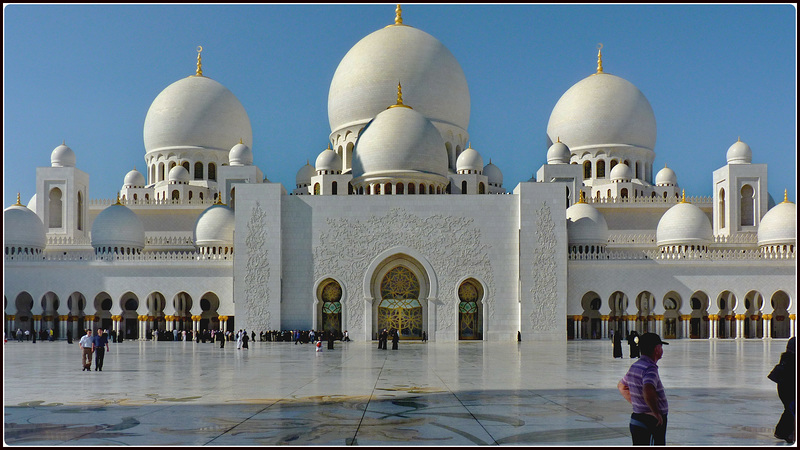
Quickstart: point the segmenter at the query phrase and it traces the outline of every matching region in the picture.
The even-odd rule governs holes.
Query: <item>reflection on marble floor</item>
[[[403,445],[421,446],[490,445],[537,445],[630,446],[628,426],[630,407],[617,393],[616,384],[632,361],[612,359],[606,342],[588,341],[546,345],[530,343],[405,344],[397,352],[376,350],[369,343],[351,343],[320,355],[286,344],[257,343],[247,352],[193,343],[128,342],[114,346],[106,359],[105,372],[80,373],[78,351],[64,343],[6,344],[4,351],[4,442],[9,445]],[[765,376],[785,346],[785,340],[735,342],[673,342],[660,365],[670,404],[668,445],[782,445],[771,434],[781,412],[774,386]]]

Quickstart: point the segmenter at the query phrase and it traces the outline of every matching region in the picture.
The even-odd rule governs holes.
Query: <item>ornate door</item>
[[[422,306],[419,300],[420,284],[414,273],[404,266],[397,266],[385,274],[380,286],[381,300],[378,310],[378,331],[385,329],[398,329],[401,339],[416,339],[421,338],[423,322]]]

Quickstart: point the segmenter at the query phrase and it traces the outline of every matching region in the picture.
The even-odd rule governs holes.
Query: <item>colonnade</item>
[[[757,337],[758,333],[753,333],[761,320],[762,330],[762,339],[771,338],[773,314],[753,315],[737,314],[728,316],[714,315],[709,315],[698,319],[708,321],[709,338],[717,338],[720,334],[720,327],[724,327],[724,335],[737,339]],[[635,330],[640,333],[647,332],[653,332],[664,338],[665,316],[661,315],[639,316],[635,315],[619,316],[601,315],[601,332],[600,339],[611,339],[610,331],[614,328],[620,328],[630,331]],[[583,322],[592,319],[581,315],[568,316],[568,322],[572,319],[571,325],[574,339],[591,339],[591,323],[588,328],[588,334],[584,329]],[[673,317],[677,319],[676,338],[681,339],[690,337],[691,314]],[[789,314],[790,326],[790,337],[796,337],[796,314]],[[745,336],[745,321],[750,321],[751,336]],[[614,327],[615,323],[623,322],[620,327]]]

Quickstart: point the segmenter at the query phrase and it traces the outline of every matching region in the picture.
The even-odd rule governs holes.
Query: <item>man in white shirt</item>
[[[79,346],[82,351],[82,359],[83,371],[91,371],[91,365],[93,349],[93,338],[91,330],[87,330],[86,335],[81,338],[79,342]]]

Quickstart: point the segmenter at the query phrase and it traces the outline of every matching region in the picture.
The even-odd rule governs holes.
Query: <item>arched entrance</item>
[[[675,291],[671,291],[665,295],[663,302],[664,310],[663,335],[665,339],[676,339],[683,336],[679,334],[680,310],[682,304],[682,300],[679,294]]]
[[[690,317],[690,331],[689,329],[690,338],[695,339],[705,339],[709,338],[709,321],[708,314],[709,298],[707,294],[701,291],[698,291],[692,294],[690,301],[691,312]]]
[[[459,307],[459,340],[478,340],[482,339],[482,302],[484,295],[484,291],[482,286],[477,280],[470,278],[461,283],[458,289]]]
[[[343,292],[340,284],[336,281],[329,278],[320,283],[317,289],[317,296],[320,305],[319,310],[319,323],[323,331],[328,332],[332,332],[337,335],[342,332],[342,310],[341,301]]]
[[[600,339],[604,337],[602,331],[602,317],[599,311],[601,307],[602,301],[599,295],[593,291],[589,291],[582,297],[581,304],[583,309],[582,316],[583,317],[581,335],[585,339]]]
[[[377,308],[375,308],[376,319],[374,323],[376,324],[375,332],[385,329],[389,330],[394,329],[398,330],[401,339],[421,339],[424,326],[424,311],[421,295],[423,291],[421,270],[413,264],[405,260],[397,260],[385,266],[383,270],[379,271],[378,284]]]
[[[772,338],[789,338],[791,334],[791,323],[788,311],[790,304],[790,299],[787,293],[781,290],[779,290],[772,295],[771,300],[771,305],[773,309],[771,324]]]

